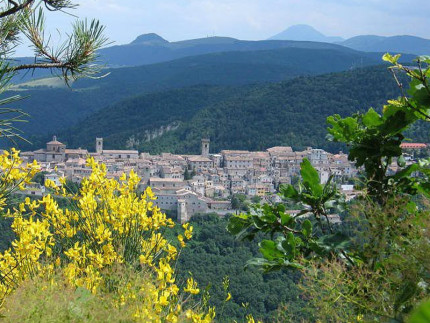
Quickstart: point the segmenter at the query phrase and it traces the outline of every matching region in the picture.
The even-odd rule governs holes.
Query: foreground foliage
[[[430,217],[427,200],[430,196],[430,179],[429,160],[425,159],[407,166],[400,145],[405,139],[405,132],[419,121],[430,121],[430,88],[429,84],[430,66],[430,57],[419,57],[415,66],[407,67],[398,63],[399,57],[387,54],[382,58],[392,64],[391,71],[403,94],[397,99],[388,101],[380,115],[373,109],[344,118],[335,115],[328,118],[330,140],[347,144],[349,148],[348,158],[363,170],[363,189],[354,204],[346,205],[342,197],[330,180],[322,185],[317,172],[306,158],[301,164],[301,181],[298,188],[291,185],[284,186],[281,190],[283,198],[302,204],[303,210],[295,215],[288,214],[282,205],[255,205],[250,212],[233,217],[230,221],[228,228],[231,233],[242,239],[253,239],[258,232],[271,233],[271,239],[263,240],[260,244],[261,258],[250,260],[249,264],[260,266],[267,271],[288,267],[303,270],[305,279],[302,288],[309,297],[310,303],[318,312],[317,318],[326,321],[405,321],[416,303],[430,295],[429,230]],[[329,215],[335,212],[341,215],[347,205],[342,226],[331,223]],[[399,74],[404,74],[410,78],[410,85],[406,96]],[[400,170],[393,173],[388,170],[394,161]]]
[[[141,321],[157,321],[164,320],[176,323],[177,319],[210,322],[215,314],[214,309],[206,309],[206,313],[197,303],[191,307],[190,299],[201,291],[192,277],[188,277],[184,287],[177,286],[175,277],[174,264],[178,255],[178,249],[162,235],[166,227],[173,227],[174,223],[153,204],[154,196],[149,188],[142,194],[138,194],[136,190],[140,179],[132,172],[121,177],[119,181],[106,178],[106,167],[89,158],[88,165],[92,167],[92,174],[84,180],[78,193],[69,193],[65,187],[57,187],[51,183],[56,195],[66,197],[73,202],[69,208],[60,208],[53,196],[47,195],[40,199],[27,198],[17,206],[7,208],[6,216],[13,219],[12,228],[16,235],[11,247],[0,254],[0,290],[1,302],[12,307],[2,307],[2,315],[15,314],[11,309],[14,305],[7,299],[24,283],[31,288],[32,284],[52,284],[61,288],[82,288],[105,300],[111,298],[108,304],[120,312],[127,308],[126,312],[131,314],[130,320]],[[15,189],[32,178],[38,167],[36,163],[24,167],[16,151],[10,156],[7,152],[1,159],[3,170],[2,182]],[[185,223],[182,233],[177,237],[177,244],[182,246],[192,237],[192,227]],[[69,287],[60,287],[66,282]],[[10,190],[2,190],[6,195]],[[65,278],[57,280],[58,275]],[[28,281],[32,279],[37,279],[32,283]]]

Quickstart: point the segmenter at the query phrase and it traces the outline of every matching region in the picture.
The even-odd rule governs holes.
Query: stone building
[[[39,162],[62,162],[66,160],[66,145],[58,141],[56,136],[53,136],[53,139],[46,144],[46,149],[40,149],[33,152],[34,154],[34,159]]]

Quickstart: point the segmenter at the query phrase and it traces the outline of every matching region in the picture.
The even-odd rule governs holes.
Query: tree
[[[103,34],[104,28],[97,20],[87,21],[76,21],[73,26],[73,31],[64,42],[56,47],[51,42],[51,37],[45,34],[46,26],[45,11],[61,11],[76,8],[76,4],[69,0],[2,0],[0,6],[0,96],[9,88],[12,77],[18,72],[40,69],[48,69],[53,72],[58,71],[67,84],[80,77],[96,77],[101,71],[101,66],[94,64],[98,57],[97,50],[107,43],[107,39]],[[0,105],[4,106],[0,111],[4,115],[0,121],[0,132],[2,136],[13,140],[17,137],[21,138],[18,129],[14,126],[15,122],[23,121],[26,115],[22,110],[13,109],[10,105],[22,97],[16,96],[0,99]],[[21,43],[23,39],[29,40],[34,53],[34,61],[30,63],[16,62],[13,58],[15,48]]]
[[[184,172],[184,180],[188,180],[192,179],[192,177],[187,167]]]
[[[283,205],[254,205],[249,213],[231,217],[227,230],[239,238],[253,239],[260,232],[271,234],[271,238],[260,242],[260,251],[263,257],[250,260],[248,264],[257,265],[268,271],[288,267],[302,270],[307,278],[303,284],[305,292],[318,313],[320,320],[347,321],[363,320],[368,321],[390,320],[403,322],[417,302],[429,296],[430,250],[428,243],[430,217],[427,207],[430,196],[430,159],[424,159],[407,166],[400,145],[405,139],[405,131],[419,121],[430,122],[430,57],[418,57],[415,67],[407,67],[398,63],[400,55],[392,56],[387,54],[382,58],[391,63],[390,69],[401,91],[401,96],[385,105],[381,114],[371,108],[365,113],[358,113],[346,118],[336,115],[328,118],[330,140],[347,144],[349,148],[348,159],[364,169],[364,186],[360,197],[350,205],[345,204],[335,186],[329,181],[324,185],[320,185],[318,173],[305,158],[301,165],[301,181],[297,189],[291,185],[284,186],[281,190],[282,197],[302,204],[302,211],[294,216],[286,213]],[[348,211],[346,217],[352,223],[353,231],[345,225],[336,225],[330,222],[330,211],[336,209],[340,213],[345,206]],[[409,90],[405,91],[399,79],[400,72],[410,77]],[[395,161],[400,170],[393,174],[389,169]]]
[[[262,198],[260,196],[256,195],[251,198],[251,202],[257,204],[261,202]]]

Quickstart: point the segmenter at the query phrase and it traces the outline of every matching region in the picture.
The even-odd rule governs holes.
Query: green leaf
[[[261,258],[252,258],[247,261],[245,268],[252,265],[255,266],[262,266],[268,264],[268,263],[267,259]]]
[[[412,173],[419,170],[419,165],[417,164],[413,164],[411,165],[410,165],[404,169],[396,173],[393,177],[395,180],[399,180],[402,178],[410,176]]]
[[[277,212],[285,212],[286,208],[284,204],[280,203],[279,202],[276,206]]]
[[[284,225],[289,226],[291,223],[293,219],[294,221],[293,217],[288,214],[284,213],[282,213],[280,214],[281,220],[281,224]]]
[[[370,108],[367,113],[363,115],[363,124],[368,127],[372,127],[377,126],[383,123],[381,116],[372,108]]]
[[[397,163],[399,167],[405,167],[406,163],[405,159],[403,155],[402,155],[397,159]]]
[[[271,224],[277,221],[277,217],[274,211],[270,205],[266,204],[263,207],[263,216],[262,216],[259,218],[267,223]],[[276,209],[276,206],[275,207]]]
[[[322,191],[322,186],[320,185],[320,181],[318,173],[315,168],[311,165],[310,161],[306,158],[304,158],[301,164],[301,174],[303,182],[303,185],[310,191],[313,196],[317,197],[321,196],[323,189]]]
[[[296,199],[298,198],[299,194],[295,188],[291,185],[282,185],[280,189],[280,191],[285,198]]]
[[[236,216],[234,216],[230,218],[227,226],[227,231],[233,235],[237,235],[238,234],[245,228],[249,226],[249,224],[243,219]]]
[[[280,245],[285,252],[287,254],[285,255],[288,260],[293,260],[297,254],[295,237],[294,237],[293,233],[289,232],[287,236],[280,244]]]
[[[430,322],[430,300],[427,300],[419,305],[412,313],[408,321],[408,323],[426,323]]]
[[[305,237],[308,238],[311,236],[312,232],[312,224],[310,220],[308,219],[307,219],[303,222],[302,227],[302,232]]]
[[[349,117],[342,119],[338,114],[327,117],[327,123],[333,127],[327,129],[331,137],[331,140],[338,142],[343,142],[348,143],[354,141],[359,133],[359,125],[356,117]]]
[[[418,104],[418,107],[425,112],[424,107],[429,107],[430,103],[430,96],[427,90],[425,85],[421,81],[417,79],[413,79],[410,83],[409,87],[408,92],[412,97]]]
[[[260,248],[260,251],[264,257],[268,260],[272,260],[283,257],[285,255],[280,251],[278,250],[275,242],[271,240],[264,240],[259,243]]]
[[[399,59],[401,56],[401,54],[399,54],[392,56],[391,54],[387,53],[382,56],[382,60],[392,63],[394,65],[396,65],[397,64]]]

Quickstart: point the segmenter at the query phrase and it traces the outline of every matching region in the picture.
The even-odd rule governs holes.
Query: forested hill
[[[350,48],[335,44],[330,44],[322,42],[308,41],[275,40],[247,41],[226,37],[211,37],[174,42],[169,42],[154,34],[148,34],[137,37],[136,40],[129,44],[107,47],[99,51],[100,56],[98,62],[109,68],[128,67],[134,67],[144,65],[149,65],[209,54],[219,54],[229,52],[241,52],[268,51],[282,49],[330,50],[346,54],[361,55],[365,56],[371,53],[362,53]],[[45,70],[37,70],[32,73],[18,73],[18,76],[14,78],[14,82],[19,83],[27,81],[34,78],[47,77],[51,71]],[[22,64],[31,63],[35,59],[31,57],[24,57],[22,58],[17,58],[10,62],[12,64],[19,62]]]
[[[326,117],[335,113],[345,116],[360,110],[366,110],[370,107],[380,108],[387,100],[398,96],[398,89],[390,73],[385,66],[380,66],[310,77],[302,77],[275,84],[243,87],[236,93],[227,88],[197,87],[135,97],[121,102],[97,113],[80,123],[71,131],[63,132],[62,137],[72,146],[89,146],[96,136],[104,136],[106,148],[125,148],[128,141],[135,144],[128,146],[152,153],[167,151],[179,153],[198,153],[201,137],[210,137],[212,142],[212,151],[216,152],[222,149],[245,149],[256,150],[278,145],[290,145],[297,149],[312,146],[336,151],[339,147],[326,141]],[[155,133],[167,124],[176,125],[169,131],[159,131],[156,138],[146,142],[148,132]],[[229,94],[222,100],[223,92]]]
[[[101,59],[107,62],[111,66],[137,66],[175,60],[180,58],[213,53],[245,51],[251,51],[270,50],[286,48],[320,49],[331,49],[336,51],[351,52],[353,51],[349,48],[338,45],[312,41],[271,40],[252,41],[240,40],[228,37],[210,37],[173,42],[169,42],[156,34],[141,35],[129,44],[113,46],[100,50]]]
[[[112,69],[107,77],[96,80],[87,79],[78,81],[72,85],[72,89],[57,87],[61,80],[41,80],[16,86],[9,94],[19,94],[30,97],[17,103],[15,107],[21,108],[30,114],[30,123],[18,125],[27,134],[51,136],[63,129],[72,125],[95,112],[126,98],[140,94],[202,84],[219,85],[238,85],[269,82],[275,82],[303,75],[312,75],[345,70],[362,66],[378,64],[380,59],[374,58],[370,55],[349,50],[336,51],[331,49],[321,50],[297,48],[286,48],[265,51],[243,52],[231,52],[189,57],[174,61],[131,68]]]

